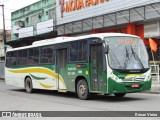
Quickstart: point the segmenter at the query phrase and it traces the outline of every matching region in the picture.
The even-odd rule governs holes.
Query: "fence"
[[[152,86],[151,91],[158,92],[160,92],[160,74],[159,76],[160,72],[159,65],[151,65],[151,69],[152,81]]]
[[[160,83],[159,79],[160,75],[159,77],[160,72],[159,74],[160,68],[159,70],[159,65],[151,65],[151,73],[152,75],[156,75],[157,77],[157,82]]]
[[[0,78],[4,78],[4,64],[5,62],[4,61],[0,61]]]

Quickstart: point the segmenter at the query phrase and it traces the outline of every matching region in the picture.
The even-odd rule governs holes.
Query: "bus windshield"
[[[127,70],[140,70],[149,69],[149,60],[147,52],[145,46],[143,42],[140,38],[136,37],[108,37],[110,38],[105,38],[105,43],[109,45],[108,58],[109,64],[112,69]]]

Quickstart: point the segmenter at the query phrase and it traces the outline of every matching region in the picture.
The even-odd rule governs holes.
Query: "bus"
[[[132,35],[117,33],[100,33],[98,34],[94,34],[82,36],[74,37],[59,37],[35,42],[31,45],[23,47],[15,48],[8,50],[6,54],[5,73],[5,80],[7,85],[10,85],[24,88],[29,93],[33,92],[35,89],[56,90],[60,92],[75,92],[80,99],[84,100],[89,99],[92,93],[105,95],[109,95],[113,94],[117,97],[122,97],[126,95],[126,93],[134,93],[143,91],[150,90],[152,81],[151,78],[151,71],[149,62],[149,58],[143,41],[140,37]]]

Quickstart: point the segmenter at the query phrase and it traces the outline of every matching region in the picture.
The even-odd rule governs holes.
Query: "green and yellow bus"
[[[149,63],[149,58],[144,44],[141,38],[133,35],[124,34],[116,33],[101,33],[99,34],[94,34],[76,37],[61,37],[34,42],[32,45],[23,47],[16,48],[8,50],[6,54],[5,77],[6,84],[9,85],[25,88],[27,93],[31,93],[35,89],[57,90],[60,92],[75,92],[81,100],[88,99],[92,93],[101,94],[113,94],[118,97],[123,97],[127,93],[132,93],[150,90],[151,86],[151,71]]]

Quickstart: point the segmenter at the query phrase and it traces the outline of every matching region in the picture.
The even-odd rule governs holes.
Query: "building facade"
[[[56,12],[55,8],[56,4],[55,0],[42,0],[35,3],[25,7],[16,11],[12,12],[11,18],[12,30],[11,39],[12,37],[12,42],[8,43],[14,47],[18,47],[16,43],[19,43],[19,46],[27,45],[32,43],[32,42],[40,39],[44,39],[48,37],[54,37],[54,28],[56,20],[55,18]]]
[[[5,56],[4,53],[4,44],[3,35],[3,31],[4,30],[0,29],[0,62],[2,59],[3,61]],[[10,30],[6,30],[6,39],[7,43],[9,41],[11,41],[11,31]],[[9,46],[6,47],[9,48]]]
[[[12,43],[13,47],[17,42],[25,44],[29,44],[33,41],[47,38],[48,36],[52,37],[61,36],[73,36],[89,34],[94,33],[114,32],[131,34],[139,36],[142,38],[147,48],[150,55],[150,60],[152,60],[148,39],[149,38],[153,38],[158,45],[158,51],[154,54],[155,60],[160,61],[160,4],[160,0],[117,0],[55,0],[42,0],[29,6],[23,8],[12,13]]]

